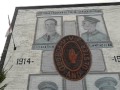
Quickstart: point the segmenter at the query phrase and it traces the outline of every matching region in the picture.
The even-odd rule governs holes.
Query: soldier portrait
[[[43,35],[38,36],[38,38],[36,37],[37,39],[35,40],[35,44],[42,44],[42,43],[56,43],[61,38],[61,35],[59,34],[60,32],[57,31],[58,21],[55,19],[51,17],[51,18],[48,18],[43,21],[43,25],[41,25],[42,28],[44,26],[44,28],[43,28],[44,30],[41,30],[41,32],[38,33],[43,33]],[[42,32],[42,31],[44,31]],[[44,33],[43,32],[44,32]]]
[[[102,78],[101,78],[95,81],[95,85],[98,89],[99,90],[116,90],[116,86],[118,83],[116,79],[112,77],[104,77]]]
[[[28,86],[27,90],[64,90],[64,84],[63,86],[64,81],[62,77],[56,74],[30,74],[28,80]]]
[[[43,81],[45,82],[41,82],[38,86],[38,89],[41,90],[58,90],[58,85],[57,87],[56,83],[49,81]]]
[[[101,21],[97,19],[92,17],[86,16],[84,16],[84,20],[82,21],[82,25],[85,31],[86,29],[86,31],[84,34],[83,32],[81,36],[85,41],[90,42],[91,41],[92,42],[103,41],[107,41],[108,39],[107,35],[106,35],[103,33],[97,30],[96,27],[97,23],[98,23]]]
[[[96,16],[95,18],[95,16],[85,15],[86,16],[81,16],[78,18],[84,18],[80,20],[78,20],[78,23],[82,23],[79,25],[79,29],[82,29],[80,30],[81,36],[86,42],[102,42],[109,41],[109,38],[106,31],[105,24],[100,16]]]
[[[96,74],[89,74],[86,78],[86,86],[87,90],[120,90],[120,79],[119,74],[115,73],[98,73]]]
[[[57,42],[61,39],[62,35],[62,17],[57,16],[55,17],[37,17],[36,25],[35,36],[34,34],[34,39],[32,47],[33,50],[44,50],[46,51],[53,50]]]

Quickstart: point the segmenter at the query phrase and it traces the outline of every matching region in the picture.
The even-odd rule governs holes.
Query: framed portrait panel
[[[98,74],[88,74],[86,78],[86,82],[85,80],[86,84],[86,90],[119,90],[120,88],[120,78],[118,73],[98,73],[100,74],[96,73]]]
[[[50,74],[52,75],[48,74],[30,74],[29,77],[28,81],[28,85],[27,90],[43,90],[43,88],[47,88],[47,90],[64,90],[64,87],[63,84],[64,86],[63,82],[64,84],[62,77],[58,76],[60,75],[52,74],[54,75]]]
[[[34,39],[33,45],[32,49],[35,50],[53,50],[56,43],[61,39],[62,35],[62,17],[60,16],[56,16],[42,17],[37,16],[36,27]]]

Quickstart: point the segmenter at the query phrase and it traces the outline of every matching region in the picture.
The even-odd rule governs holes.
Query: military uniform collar
[[[48,36],[53,37],[56,35],[56,32],[53,33],[49,35],[47,33],[44,35]]]
[[[91,32],[86,32],[90,35],[94,35],[100,32],[97,30],[94,31],[90,33]]]
[[[48,34],[46,33],[43,38],[46,40],[47,40],[48,36],[50,37],[50,38],[49,42],[50,41],[52,40],[56,37],[57,33],[58,32],[53,33],[49,35]]]

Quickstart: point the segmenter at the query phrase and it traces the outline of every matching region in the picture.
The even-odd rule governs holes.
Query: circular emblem
[[[83,39],[77,36],[71,35],[67,36],[66,36],[61,39],[57,44],[54,51],[54,61],[57,71],[58,69],[59,74],[66,78],[66,79],[73,80],[80,80],[87,74],[90,69],[91,65],[91,53],[89,48]]]

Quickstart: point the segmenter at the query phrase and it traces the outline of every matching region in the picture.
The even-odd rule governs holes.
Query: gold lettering
[[[57,48],[59,49],[56,49],[55,54],[55,56],[61,56],[62,54],[62,53],[61,49]]]
[[[60,66],[59,69],[60,71],[64,71],[65,69],[65,67],[64,66]]]
[[[85,49],[86,47],[87,46],[83,45],[82,44],[81,49]]]
[[[56,58],[57,63],[58,62],[61,62],[61,58]]]
[[[90,57],[84,57],[84,60],[90,60]]]
[[[62,62],[58,61],[57,64],[57,66],[60,71],[64,71],[65,69],[65,68]]]
[[[66,77],[70,78],[71,77],[70,72],[69,70],[66,75]]]
[[[87,70],[88,70],[88,67],[85,63],[82,67],[82,69]]]
[[[79,71],[75,72],[68,71],[66,75],[67,78],[75,79],[83,77],[82,76],[83,72],[81,71],[77,72]]]
[[[63,45],[67,43],[65,42],[67,41],[64,40],[60,41],[60,46],[64,46]]]
[[[88,49],[83,49],[82,51],[84,52],[88,52]]]
[[[77,79],[77,73],[75,72],[68,71],[68,74],[67,72],[66,77],[74,79]]]
[[[74,80],[75,79],[78,77],[76,76],[77,74],[73,72],[72,71],[71,76]]]
[[[84,55],[83,53],[84,57],[89,56],[89,53],[84,53]]]
[[[88,46],[85,45],[83,45],[81,46],[82,52],[88,52],[90,50],[86,48]]]
[[[84,65],[89,65],[90,63],[89,62],[85,62]]]
[[[81,68],[85,70],[88,70],[90,66],[89,67],[90,63],[88,62],[84,62],[82,67]]]
[[[77,72],[77,77],[80,78],[81,78],[82,72],[81,70],[81,72]]]
[[[69,39],[72,40],[73,40],[73,36],[69,36]]]

